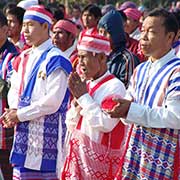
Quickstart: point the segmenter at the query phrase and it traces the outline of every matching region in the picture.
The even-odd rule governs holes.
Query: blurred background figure
[[[108,5],[104,5],[101,9],[102,17],[104,15],[111,10],[115,10],[116,9],[114,5],[110,4],[106,4]]]
[[[84,29],[84,32],[83,30],[82,35],[85,33],[86,34],[97,34],[97,26],[98,22],[102,15],[101,10],[98,6],[91,4],[88,5],[83,9],[82,14],[82,21]]]
[[[10,84],[9,82],[12,74],[13,69],[12,65],[13,57],[14,57],[18,54],[17,50],[13,44],[8,39],[8,26],[7,19],[4,14],[0,11],[0,82],[1,86],[0,91],[0,117],[4,112],[6,107],[7,108],[8,107],[7,100],[7,96]],[[12,148],[13,138],[14,128],[5,129],[0,119],[0,171],[2,171],[3,176],[5,180],[12,180],[12,167],[9,162],[9,158],[11,149]]]
[[[82,29],[82,26],[83,28],[81,17],[81,9],[80,5],[76,4],[74,6],[73,4],[72,11],[71,15],[72,14],[71,20],[78,25],[80,25]]]
[[[133,8],[128,8],[124,10],[125,15],[126,13],[127,19],[125,29],[125,33],[126,31],[129,35],[131,37],[138,40],[140,39],[141,32],[140,31],[140,24],[139,20],[141,16],[141,12],[137,9]]]
[[[122,11],[128,8],[137,8],[137,7],[136,3],[135,3],[131,1],[127,1],[123,3],[122,3],[119,8],[119,10],[123,10]]]
[[[22,37],[21,39],[21,34],[23,18],[25,11],[23,8],[19,7],[13,7],[15,8],[11,8],[7,13],[8,26],[9,28],[8,34],[9,40],[19,49],[17,50],[22,50],[24,47],[25,41],[23,41]]]

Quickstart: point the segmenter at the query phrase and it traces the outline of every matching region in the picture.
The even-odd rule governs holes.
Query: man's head
[[[7,20],[5,16],[1,11],[0,14],[0,49],[5,42],[7,38],[8,28]]]
[[[161,8],[157,8],[150,12],[143,22],[141,36],[140,42],[142,51],[146,56],[150,56],[152,60],[155,60],[160,58],[166,54],[171,48],[176,35],[178,31],[178,24],[176,19],[174,15],[166,10]]]
[[[35,46],[39,46],[41,44],[49,38],[49,31],[51,27],[52,21],[52,14],[48,11],[42,6],[34,6],[25,11],[23,22],[23,30],[25,39],[27,44]]]
[[[108,39],[102,36],[98,35],[84,35],[80,41],[79,42],[77,47],[78,51],[79,64],[81,69],[82,76],[86,79],[96,79],[103,75],[107,70],[106,62],[107,58],[107,56],[110,52],[110,43]]]
[[[64,51],[71,47],[73,44],[77,34],[77,28],[75,23],[69,20],[63,19],[65,20],[60,20],[54,25],[53,30],[53,37],[52,35],[53,42],[57,47],[63,51]]]
[[[9,27],[8,36],[11,38],[17,38],[15,39],[19,38],[20,34],[22,28],[23,18],[25,11],[23,8],[19,7],[15,7],[15,8],[10,9],[7,14],[8,26]]]
[[[75,19],[79,19],[81,15],[81,9],[79,5],[74,5],[72,8],[72,15]]]
[[[98,6],[91,4],[89,5],[88,5],[83,9],[82,14],[82,18],[83,26],[88,29],[92,28],[97,26],[98,22],[102,15],[101,13],[101,9]]]
[[[125,32],[129,34],[130,34],[135,30],[137,29],[135,28],[138,28],[140,23],[139,22],[140,16],[141,18],[141,13],[138,9],[132,8],[128,8],[123,11],[126,15],[127,17],[127,19],[125,27]]]

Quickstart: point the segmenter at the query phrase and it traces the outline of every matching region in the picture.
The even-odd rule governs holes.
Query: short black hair
[[[15,8],[11,8],[7,13],[8,16],[9,14],[15,16],[21,25],[23,22],[23,18],[25,11],[26,10],[20,7],[13,7]]]
[[[178,31],[179,28],[177,19],[176,18],[173,14],[173,13],[167,11],[166,9],[162,8],[155,8],[154,10],[150,11],[146,17],[160,17],[164,18],[164,20],[163,24],[165,28],[165,31],[168,32],[174,32],[175,34],[176,35]]]
[[[101,9],[97,6],[93,4],[90,4],[88,5],[83,9],[82,14],[87,11],[91,14],[94,15],[95,18],[97,19],[102,17]]]
[[[11,9],[17,7],[16,3],[10,2],[11,3],[7,3],[3,9],[3,13],[6,14],[6,12],[7,12]]]
[[[4,14],[0,11],[0,26],[2,26],[6,25],[7,26],[8,25],[7,20],[7,19]]]

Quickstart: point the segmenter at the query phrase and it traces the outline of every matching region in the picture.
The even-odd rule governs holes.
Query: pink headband
[[[66,31],[72,33],[75,37],[77,34],[77,29],[76,25],[67,20],[59,20],[54,26],[53,28],[56,29],[57,28],[64,29]]]
[[[110,44],[110,43],[109,39],[108,39],[103,36],[97,34],[95,35],[90,35],[86,34],[84,35],[83,35],[81,39],[79,41],[77,47],[78,50],[84,50],[90,52],[100,53],[103,52],[107,55],[109,55],[111,51]]]
[[[137,9],[133,8],[128,8],[124,10],[124,12],[126,15],[126,16],[138,21],[139,20],[141,16],[141,12]]]

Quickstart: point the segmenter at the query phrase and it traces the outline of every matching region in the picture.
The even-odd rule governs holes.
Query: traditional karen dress
[[[179,140],[180,118],[180,60],[175,55],[174,49],[172,50],[163,57],[152,63],[150,60],[139,65],[133,75],[130,87],[128,88],[127,97],[135,102],[131,104],[131,105],[125,122],[134,123],[131,128],[129,135],[126,152],[123,160],[121,164],[117,175],[117,179],[128,180],[180,180],[179,171]]]
[[[66,121],[67,127],[71,133],[71,137],[68,146],[68,151],[64,167],[62,174],[62,180],[66,179],[87,180],[109,179],[113,179],[119,163],[121,158],[123,144],[123,140],[125,132],[125,128],[123,124],[117,119],[110,118],[102,109],[111,108],[113,107],[109,107],[112,103],[112,98],[107,98],[113,95],[115,95],[123,97],[125,94],[125,88],[121,81],[120,81],[108,72],[101,77],[96,80],[88,82],[88,93],[80,97],[77,101],[81,108],[76,108],[72,105],[67,113],[67,117]]]
[[[51,40],[49,39],[39,46],[37,48],[28,50],[21,55],[22,58],[12,78],[12,87],[9,93],[9,103],[11,107],[16,107],[16,103],[18,103],[18,107],[17,114],[20,121],[17,125],[10,161],[15,165],[13,176],[14,179],[28,179],[36,180],[57,179],[56,170],[62,166],[62,142],[62,125],[64,121],[69,97],[69,92],[67,88],[67,78],[72,68],[70,62],[62,56],[60,51],[52,45]],[[18,92],[20,94],[19,103],[17,100]]]
[[[12,63],[14,59],[14,58],[18,53],[15,47],[12,43],[7,40],[6,41],[0,49],[0,114],[1,116],[4,112],[4,109],[8,107],[7,100],[7,95],[9,88],[9,84],[10,78],[12,74],[13,68]],[[13,140],[14,128],[9,128],[7,129],[3,128],[3,126],[1,122],[0,123],[0,168],[1,170],[5,180],[11,180],[12,178],[12,167],[9,163],[9,159],[10,151],[12,147]]]

